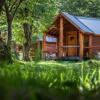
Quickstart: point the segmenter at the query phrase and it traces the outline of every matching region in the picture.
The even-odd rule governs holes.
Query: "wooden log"
[[[89,47],[92,47],[92,35],[89,35]],[[91,59],[92,55],[92,48],[89,48],[89,56]]]
[[[92,50],[94,48],[98,48],[96,49],[100,48],[100,46],[92,46]]]
[[[95,48],[99,49],[100,47],[100,46],[91,46],[87,47],[83,47],[86,49],[91,49]]]
[[[81,46],[77,45],[70,45],[66,46],[61,46],[64,48],[79,48]]]
[[[57,39],[57,57],[59,57],[59,36]]]
[[[79,36],[79,43],[80,47],[79,52],[80,60],[83,60],[83,56],[84,52],[83,54],[84,50],[84,37],[82,33],[80,31]]]
[[[60,26],[59,39],[59,57],[63,57],[63,47],[62,49],[63,43],[63,34],[64,26],[63,28],[64,22],[63,24],[63,19],[64,18],[60,17]]]

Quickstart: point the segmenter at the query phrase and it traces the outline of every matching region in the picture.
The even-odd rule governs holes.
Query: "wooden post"
[[[60,58],[63,57],[63,46],[62,48],[63,44],[63,29],[64,31],[63,23],[63,19],[64,18],[60,17],[60,26],[59,39],[59,56]]]
[[[89,56],[91,59],[92,55],[92,35],[89,35]]]
[[[59,36],[57,39],[57,57],[59,57]]]
[[[79,42],[80,48],[79,52],[80,60],[83,60],[83,56],[84,52],[83,54],[84,50],[84,37],[82,33],[80,31],[79,36]]]
[[[42,49],[42,54],[43,58],[45,58],[46,48],[46,33],[43,34],[43,38]]]

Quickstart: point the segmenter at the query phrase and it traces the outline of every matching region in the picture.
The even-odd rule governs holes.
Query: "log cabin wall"
[[[89,57],[89,35],[85,34],[84,35],[84,52],[83,50],[84,54],[83,56],[86,58]]]
[[[77,31],[68,31],[70,32],[66,32],[66,36],[64,37],[66,41],[65,42],[65,46],[68,46],[68,48],[65,48],[66,52],[66,56],[70,56],[68,57],[73,56],[79,56],[79,35]],[[72,46],[73,46],[73,47],[72,48]]]
[[[56,51],[57,56],[61,57],[59,58],[64,57],[77,57],[81,56],[82,59],[83,57],[83,43],[82,45],[83,41],[83,35],[84,34],[80,33],[78,29],[74,26],[67,20],[63,17],[60,17],[58,21],[56,22],[58,23],[55,23],[56,30],[52,30],[46,33],[46,36],[51,35],[51,37],[54,36],[56,37],[58,41],[57,42],[56,44],[55,44],[46,43],[45,41],[44,45],[45,49],[44,52],[48,53],[52,53],[53,50],[55,53],[55,49],[53,48],[50,49],[50,44],[52,48],[54,46],[52,45],[56,45],[57,48]],[[45,38],[44,40],[46,41]],[[81,35],[79,34],[83,34]],[[44,35],[45,37],[45,34]]]
[[[75,57],[79,56],[79,33],[78,29],[74,26],[67,20],[64,18],[63,17],[64,23],[64,33],[63,31],[64,35],[63,38],[64,36],[63,41],[63,56],[66,57],[71,57],[74,56],[72,57],[77,56]]]
[[[51,53],[56,53],[57,51],[57,46],[56,42],[46,42],[46,48],[47,46],[46,51],[46,52],[50,53],[53,54]]]
[[[51,41],[51,39],[55,38],[57,40],[57,37],[56,37],[52,35],[49,34],[51,33],[44,33],[44,37],[43,41],[42,45],[43,44],[42,50],[43,54],[42,52],[42,57],[46,59],[51,59],[52,55],[55,59],[57,55],[57,42],[58,41],[53,42],[54,40]],[[48,42],[49,37],[50,39]],[[53,33],[52,32],[52,34],[53,34]],[[47,38],[48,38],[48,39],[47,40]]]
[[[93,34],[84,34],[84,58],[92,58],[93,56]]]
[[[100,36],[93,36],[93,42],[92,40],[93,48],[93,52],[92,50],[93,54],[94,55],[95,55],[100,52]]]
[[[100,46],[100,36],[93,36],[93,41],[92,42],[93,46]]]

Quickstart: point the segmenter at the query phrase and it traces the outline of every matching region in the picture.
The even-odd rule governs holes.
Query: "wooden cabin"
[[[73,58],[82,60],[84,58],[91,58],[100,53],[100,19],[95,18],[83,17],[76,16],[68,14],[69,13],[62,12],[56,17],[53,23],[44,34],[43,39],[43,53],[44,57],[47,57],[48,54],[52,54],[51,55],[55,54],[56,58],[62,59],[63,58]],[[48,42],[47,44],[46,38],[48,37],[53,39],[51,40],[56,40],[50,43]]]
[[[41,60],[43,57],[42,51],[43,45],[42,46],[43,42],[43,36],[39,36],[36,38],[32,40],[34,40],[36,41],[33,41],[31,46],[29,55],[31,59],[34,59],[37,54],[38,54],[38,56]],[[50,37],[46,36],[46,41],[45,41],[47,45],[49,45],[48,49],[49,49],[47,54],[46,57],[47,58],[51,58],[52,54],[51,56],[51,53],[48,53],[53,50],[51,50],[54,46],[55,48],[56,37],[55,39]],[[50,47],[51,45],[51,49]],[[35,40],[35,39],[36,39],[37,40]],[[55,49],[54,48],[54,50],[55,50]]]
[[[56,53],[58,53],[57,50],[57,38],[48,36],[45,37],[44,35],[42,43],[43,44],[42,47],[43,50],[42,57],[46,59],[56,59],[56,58],[58,54]],[[46,48],[45,49],[45,47],[46,47]]]

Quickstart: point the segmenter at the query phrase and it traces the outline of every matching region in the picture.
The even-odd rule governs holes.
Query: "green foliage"
[[[75,15],[82,16],[98,17],[100,16],[100,8],[99,4],[100,6],[100,1],[98,0],[61,0],[61,4],[62,4],[60,8],[61,8],[61,11],[65,11]]]
[[[19,20],[14,20],[13,25],[13,31],[12,29],[13,33],[13,41],[14,41],[19,44],[23,44],[24,40],[25,42],[23,31],[22,22]]]
[[[35,54],[33,60],[37,62],[41,60],[42,58],[42,51],[40,45],[39,47],[35,47]]]
[[[44,62],[42,61],[37,63],[33,62],[15,62],[11,65],[8,65],[5,63],[0,64],[0,92],[2,91],[3,97],[4,95],[5,100],[10,100],[14,96],[21,100],[23,100],[26,98],[29,100],[34,100],[36,97],[36,100],[50,100],[45,98],[47,98],[52,97],[50,98],[55,98],[58,100],[65,100],[66,98],[70,98],[67,100],[71,100],[70,97],[73,93],[78,97],[83,96],[84,96],[85,99],[83,100],[86,100],[85,96],[89,98],[90,95],[93,90],[100,92],[98,89],[99,88],[100,80],[100,62],[95,61],[85,62],[81,63],[81,62],[76,63],[72,62],[64,62],[48,61]],[[38,96],[45,99],[38,99],[39,97]],[[77,99],[73,98],[76,100],[80,100],[81,99]],[[78,95],[79,93],[80,95],[80,96]]]

